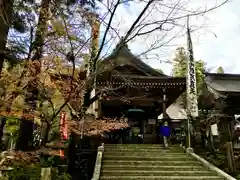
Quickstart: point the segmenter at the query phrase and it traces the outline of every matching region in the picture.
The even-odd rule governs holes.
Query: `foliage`
[[[239,180],[240,179],[240,175],[236,175],[238,176],[235,178]]]
[[[40,73],[35,77],[29,76],[31,71],[30,70],[32,67],[31,61],[18,64],[9,70],[6,62],[5,65],[1,81],[2,85],[0,88],[1,95],[0,100],[2,104],[0,108],[0,115],[11,118],[7,122],[5,130],[5,137],[9,132],[15,137],[18,135],[19,123],[15,123],[15,119],[20,119],[23,117],[30,120],[34,120],[34,122],[40,126],[43,121],[49,123],[52,129],[53,134],[59,131],[59,117],[57,114],[61,109],[67,112],[67,116],[69,116],[70,112],[68,107],[62,105],[67,101],[73,102],[73,105],[77,101],[75,98],[79,93],[74,93],[74,91],[71,92],[71,87],[70,82],[64,76],[70,77],[72,74],[72,68],[65,66],[63,61],[58,58],[52,58],[48,57],[48,58],[42,60],[43,65]],[[37,106],[34,110],[30,112],[27,110],[31,108],[31,104],[29,105],[25,102],[26,96],[32,96],[32,92],[28,92],[27,88],[34,78],[38,79],[36,87],[39,91],[37,98]],[[77,79],[78,75],[78,70],[77,68],[73,76]],[[52,76],[57,74],[60,78],[56,81]],[[77,86],[79,92],[82,90],[78,82],[75,86]],[[69,96],[69,100],[66,99],[68,98],[69,93],[73,93],[73,95]],[[61,91],[64,87],[65,91]],[[47,130],[47,134],[49,134],[49,130]]]
[[[94,64],[101,64],[99,59],[103,46],[112,40],[108,39],[109,35],[113,37],[118,36],[119,30],[113,26],[113,16],[116,16],[118,6],[128,1],[112,1],[100,6],[108,11],[97,14],[97,0],[36,0],[3,0],[10,8],[3,7],[4,11],[7,9],[7,19],[10,23],[4,23],[1,17],[0,22],[5,28],[0,28],[0,72],[2,76],[0,80],[0,115],[12,118],[23,118],[33,120],[39,125],[46,124],[54,128],[58,129],[59,123],[58,113],[63,110],[80,120],[86,112],[87,108],[94,102],[90,100],[94,82],[95,69]],[[154,31],[167,32],[162,24],[169,23],[168,19],[153,22],[146,17],[150,5],[157,6],[157,1],[148,1],[136,20],[129,29],[123,39],[124,43],[129,41],[142,34],[149,34]],[[99,17],[101,24],[106,26],[102,43],[96,55],[88,55],[91,50],[90,46],[91,36],[95,33],[90,33],[91,26],[95,17]],[[66,59],[66,54],[72,53],[74,65],[86,57],[90,74],[86,81],[80,81],[78,68],[72,67],[66,67],[70,64],[60,59]],[[8,122],[6,131],[16,135],[19,125],[12,119]],[[101,130],[114,129],[116,124],[114,121],[113,123],[106,123],[101,126]],[[99,133],[99,124],[92,123],[90,127],[95,125],[94,129],[89,128],[88,133]],[[5,65],[2,74],[2,62],[7,59],[12,63]],[[52,54],[55,58],[49,58],[44,61],[43,55]],[[202,75],[200,70],[197,76],[197,81],[200,82]],[[177,14],[177,7],[172,9],[170,14]],[[158,38],[154,38],[163,43],[165,39]],[[171,17],[172,21],[179,19],[179,17]],[[152,48],[161,47],[156,43]],[[181,12],[187,12],[186,10],[182,11],[181,4],[180,6]],[[191,14],[202,14],[195,12]],[[203,68],[201,62],[199,67]],[[1,54],[4,50],[4,56]],[[95,97],[99,98],[99,94]],[[107,127],[110,124],[111,128]],[[149,31],[143,32],[148,29]]]
[[[36,0],[15,0],[13,6],[12,19],[12,23],[10,27],[11,36],[10,34],[8,37],[8,41],[6,46],[8,50],[8,57],[9,57],[10,54],[12,58],[8,58],[6,59],[9,60],[14,64],[20,59],[27,56],[29,52],[29,41],[31,38],[31,29],[36,25],[35,14],[36,10],[37,12],[38,4],[34,1]],[[18,38],[20,34],[21,38]],[[24,35],[27,34],[27,36]]]
[[[0,40],[8,40],[6,48],[8,55],[12,55],[15,61],[9,68],[5,68],[0,81],[0,115],[16,118],[20,118],[24,116],[27,119],[34,119],[36,123],[40,124],[44,121],[53,124],[57,121],[57,116],[61,109],[69,112],[75,110],[75,117],[79,114],[84,114],[91,103],[90,99],[92,90],[94,85],[93,81],[95,73],[95,67],[90,64],[100,64],[99,57],[104,44],[108,41],[107,36],[119,32],[111,24],[116,11],[119,5],[128,1],[115,1],[105,4],[107,12],[97,14],[97,0],[83,0],[79,1],[73,0],[44,0],[40,1],[32,0],[15,0],[8,13],[8,20],[12,23],[6,24],[4,32],[0,32]],[[163,24],[159,24],[154,22],[149,22],[145,25],[140,23],[147,19],[145,16],[148,9],[156,1],[149,1],[143,9],[136,20],[130,28],[123,39],[124,43],[129,41],[142,34],[148,34],[156,30],[161,29]],[[96,56],[89,56],[91,33],[89,31],[94,19],[99,16],[102,24],[108,26],[105,29],[102,45],[99,49]],[[69,52],[73,55],[74,63],[83,59],[88,55],[88,67],[92,73],[87,78],[87,83],[83,81],[79,81],[79,71],[71,67],[69,69],[66,63],[55,57],[61,57],[63,60]],[[41,60],[45,53],[54,55],[54,58],[46,61],[51,66],[45,65],[40,69],[41,65],[45,62]],[[150,29],[150,24],[157,24],[155,28],[146,33],[144,29]],[[5,50],[5,43],[0,47],[0,51]],[[16,59],[19,63],[15,67],[11,66],[16,63]],[[10,5],[12,1],[3,0]],[[10,26],[13,33],[8,33]],[[172,14],[177,14],[174,8]],[[75,71],[73,78],[71,72]],[[149,46],[154,49],[157,46]],[[160,22],[168,22],[167,18],[166,20]],[[4,58],[0,58],[2,63]],[[196,15],[201,13],[192,13]],[[104,21],[109,18],[108,22]]]
[[[176,49],[175,57],[173,60],[173,68],[172,72],[173,76],[178,77],[186,77],[187,75],[187,68],[188,58],[186,52],[186,50],[182,47],[180,47]],[[197,90],[198,96],[200,95],[204,82],[205,77],[204,74],[206,70],[205,65],[205,64],[203,61],[199,60],[200,61],[195,61],[196,78],[197,86]],[[179,99],[181,101],[181,105],[185,108],[187,107],[187,100],[186,93],[183,93]]]
[[[11,171],[7,174],[7,176],[9,179],[16,180],[35,180],[39,179],[39,176],[41,172],[41,169],[39,168],[35,168],[26,166],[24,167],[16,167]]]
[[[217,73],[224,74],[224,69],[220,66],[219,68],[218,66]]]
[[[14,167],[14,169],[8,173],[7,174],[5,177],[6,177],[10,180],[40,180],[41,173],[41,169],[42,167],[38,164],[34,166],[16,167]],[[58,168],[52,168],[52,179],[66,180],[70,180],[71,178],[70,174],[64,173],[59,172]]]
[[[212,102],[212,97],[207,88],[206,87],[205,81],[205,77],[204,73],[207,72],[206,66],[204,62],[205,61],[199,60],[197,61],[195,61],[196,75],[197,89],[198,97],[199,109],[209,109],[209,107],[211,107]],[[175,59],[174,57],[173,61],[173,65],[174,63],[173,70],[173,76],[179,77],[187,76],[187,61],[188,59],[186,51],[183,47],[180,47],[176,49]],[[224,71],[222,67],[220,67],[217,69],[217,73],[224,73]],[[183,98],[184,99],[186,99],[184,93]]]
[[[11,116],[19,118],[21,115],[23,109],[26,108],[24,102],[24,98],[26,94],[25,90],[24,92],[25,87],[29,80],[28,79],[24,79],[23,83],[21,83],[18,87],[19,78],[21,75],[22,66],[23,65],[19,64],[9,71],[7,65],[5,67],[2,74],[1,83],[1,101],[0,99],[1,105],[0,109],[1,111],[1,115],[6,116]],[[13,111],[8,111],[10,107]]]
[[[175,57],[173,60],[173,76],[178,77],[183,77],[187,75],[187,64],[188,58],[185,49],[182,47],[178,48],[177,47]],[[197,92],[199,93],[205,78],[204,74],[206,71],[205,63],[201,60],[197,61],[195,61],[196,74],[197,88]]]
[[[227,168],[225,168],[229,165],[227,165],[227,161],[226,152],[223,150],[221,150],[217,152],[216,151],[212,152],[210,151],[206,148],[199,147],[197,148],[196,149],[196,153],[214,165],[219,168],[225,171],[226,172],[227,172]]]
[[[154,69],[157,71],[161,73],[162,74],[164,74],[163,70],[161,69]]]
[[[82,133],[81,130],[83,130],[84,135],[89,136],[91,136],[103,134],[107,132],[109,132],[120,129],[128,128],[129,126],[128,122],[127,122],[123,119],[117,119],[105,118],[98,120],[94,120],[94,119],[90,117],[90,118],[86,116],[85,119],[85,121],[81,121],[78,123],[77,123],[74,121],[69,122],[69,126],[71,129],[71,130],[80,135]],[[82,127],[83,128],[79,130],[79,124]],[[87,119],[88,118],[90,119]]]
[[[8,135],[16,136],[18,134],[19,126],[19,119],[14,118],[10,118],[8,117],[6,121],[5,129],[5,133],[10,134]]]
[[[15,0],[13,6],[13,10],[11,16],[12,25],[8,28],[10,29],[8,37],[7,48],[8,60],[14,64],[18,61],[24,58],[29,58],[33,56],[34,50],[36,47],[39,36],[39,29],[43,30],[45,25],[44,24],[50,25],[48,29],[42,34],[40,39],[45,42],[44,45],[44,51],[49,52],[60,55],[65,54],[69,51],[69,46],[75,46],[70,48],[75,48],[81,46],[82,42],[86,42],[85,39],[82,41],[83,34],[76,33],[76,23],[71,20],[77,17],[80,24],[83,20],[79,21],[81,18],[76,12],[82,9],[82,6],[86,7],[92,4],[95,4],[95,1],[77,1],[69,0],[49,1],[48,8],[51,13],[46,20],[42,15],[37,21],[36,16],[40,14],[40,8],[44,9],[42,1],[30,0]],[[85,25],[78,27],[83,29]],[[49,20],[49,24],[45,22]],[[59,43],[60,41],[61,41],[65,43]]]
[[[57,165],[62,164],[62,161],[59,156],[54,156],[49,157],[49,155],[43,155],[41,158],[38,153],[34,152],[24,152],[18,151],[14,152],[15,151],[9,153],[13,158],[10,159],[5,161],[1,167],[5,167],[10,165],[13,169],[13,170],[6,173],[5,177],[12,180],[39,180],[40,178],[41,172],[41,168],[45,167],[49,167],[52,168],[52,178],[54,179],[69,180],[70,176],[66,173],[66,167],[64,170],[62,166],[57,167],[59,166]]]
[[[53,79],[51,78],[52,74],[66,74],[70,76],[72,70],[67,67],[64,68],[64,62],[60,62],[59,58],[46,58],[47,63],[44,61],[41,62],[45,63],[40,74],[36,77],[40,77],[36,87],[40,90],[37,109],[33,114],[36,118],[36,121],[39,122],[38,119],[40,116],[44,119],[50,119],[65,101],[64,97]],[[1,80],[2,85],[0,89],[1,95],[1,111],[2,115],[8,115],[3,113],[8,110],[10,116],[21,117],[24,110],[30,108],[25,103],[25,97],[31,93],[25,90],[27,86],[33,79],[33,77],[29,77],[27,73],[23,75],[23,74],[26,69],[24,69],[25,63],[21,63],[14,67],[10,70],[7,70],[7,65],[6,65],[2,75],[3,78]],[[78,69],[73,76],[77,77]],[[53,65],[56,69],[52,69]],[[8,107],[11,107],[10,112]],[[3,103],[7,101],[9,103]],[[65,109],[66,111],[69,109]],[[28,67],[31,68],[31,66]]]

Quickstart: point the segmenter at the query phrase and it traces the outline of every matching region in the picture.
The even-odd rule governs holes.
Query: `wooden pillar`
[[[96,118],[100,118],[101,114],[101,104],[100,100],[96,100],[94,103],[94,108],[93,106],[94,110],[94,114]]]
[[[231,142],[227,142],[226,145],[226,149],[228,164],[229,171],[232,173],[235,173],[236,171],[236,167],[234,155],[233,148],[233,143]]]
[[[164,87],[163,92],[163,97],[162,106],[163,120],[167,119],[166,105],[167,99],[166,94],[166,90]]]
[[[233,144],[232,139],[233,141],[232,135],[233,129],[233,125],[232,125],[234,117],[230,118],[228,118],[228,142],[226,144],[226,150],[228,162],[229,171],[232,173],[235,173],[236,171],[236,166],[234,154],[233,148]]]
[[[228,118],[228,141],[231,141],[232,143],[233,139],[233,121],[234,117],[230,118]]]

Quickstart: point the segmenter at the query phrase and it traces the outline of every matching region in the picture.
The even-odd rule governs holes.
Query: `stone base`
[[[186,152],[189,153],[193,153],[193,151],[194,153],[193,148],[186,148]]]

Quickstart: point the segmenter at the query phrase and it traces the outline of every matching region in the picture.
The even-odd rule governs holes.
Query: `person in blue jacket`
[[[170,129],[168,125],[168,124],[167,120],[165,123],[164,121],[164,125],[160,127],[159,132],[161,134],[163,138],[163,142],[165,147],[167,148],[168,146],[168,140],[171,134]]]

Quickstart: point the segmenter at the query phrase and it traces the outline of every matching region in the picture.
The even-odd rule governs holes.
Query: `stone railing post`
[[[41,180],[52,180],[51,172],[51,168],[41,168]]]
[[[96,160],[94,171],[92,180],[99,180],[100,176],[101,167],[103,154],[104,150],[104,143],[102,143],[102,145],[98,147],[98,150]]]

